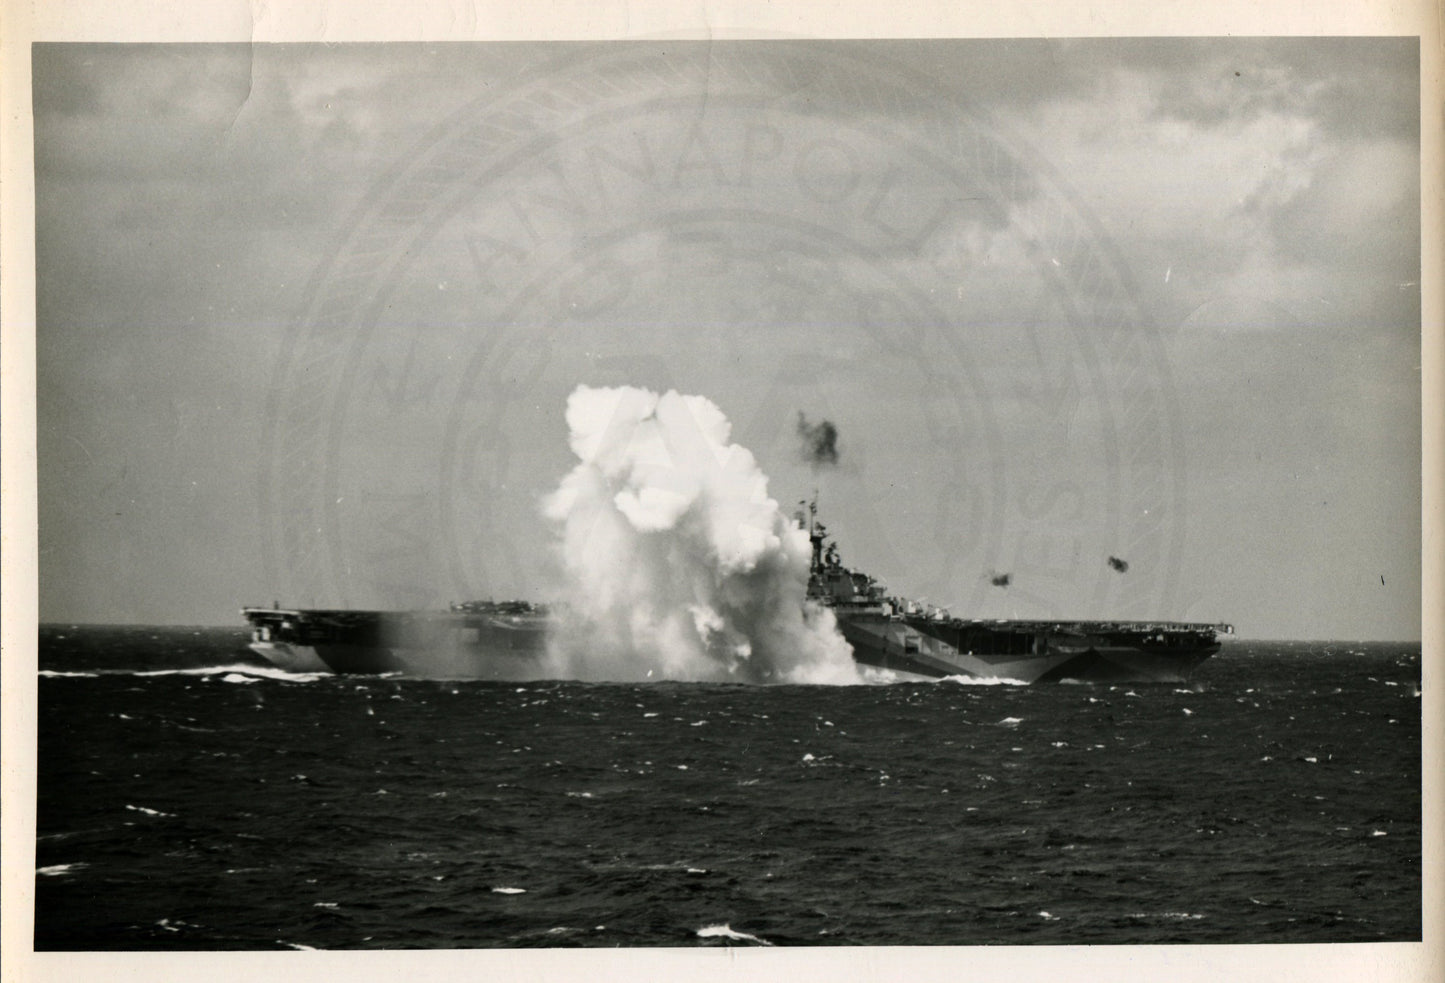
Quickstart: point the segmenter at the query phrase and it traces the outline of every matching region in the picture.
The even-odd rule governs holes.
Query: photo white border
[[[1212,4],[1133,0],[996,0],[985,10],[943,0],[784,2],[721,0],[684,3],[659,0],[532,0],[528,2],[260,2],[256,0],[0,0],[0,416],[0,564],[0,720],[3,730],[0,878],[0,983],[90,980],[382,980],[404,972],[448,979],[487,973],[527,979],[778,978],[800,983],[907,978],[912,981],[971,979],[1056,980],[1166,979],[1175,982],[1270,979],[1402,981],[1445,979],[1440,943],[1445,867],[1442,863],[1441,630],[1445,622],[1445,542],[1441,536],[1445,443],[1441,396],[1445,226],[1442,222],[1442,21],[1445,5],[1427,0],[1325,0],[1309,4],[1232,0]],[[1168,35],[1227,36],[1419,35],[1422,40],[1422,236],[1423,538],[1424,944],[785,949],[465,950],[402,952],[213,953],[33,953],[38,542],[36,529],[34,195],[29,46],[36,41],[194,41],[321,42],[713,38],[1087,37]]]

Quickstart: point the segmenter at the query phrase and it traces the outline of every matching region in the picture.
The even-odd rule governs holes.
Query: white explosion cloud
[[[748,450],[730,442],[731,424],[707,398],[637,389],[581,387],[569,396],[566,418],[578,463],[543,504],[546,516],[560,525],[560,552],[568,587],[563,622],[553,634],[550,656],[557,675],[570,678],[622,680],[660,679],[770,683],[854,683],[862,681],[830,610],[805,601],[811,549],[806,533],[785,516],[767,492],[767,479]]]

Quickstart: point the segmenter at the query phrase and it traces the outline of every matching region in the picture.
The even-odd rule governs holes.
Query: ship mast
[[[811,573],[817,574],[822,571],[824,564],[824,545],[826,538],[826,527],[816,519],[817,507],[817,491],[808,505],[808,529],[811,546]]]

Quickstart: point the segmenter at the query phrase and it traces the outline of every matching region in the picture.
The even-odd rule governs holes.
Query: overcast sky
[[[538,501],[571,467],[562,410],[574,386],[631,384],[707,395],[728,415],[787,508],[816,489],[846,561],[967,617],[1131,617],[1231,621],[1248,637],[1419,638],[1420,628],[1420,367],[1418,58],[1412,39],[411,46],[39,46],[34,50],[41,621],[235,624],[241,604],[411,606],[486,596],[547,596],[555,567]],[[796,452],[798,413],[838,425],[839,466],[814,472]]]

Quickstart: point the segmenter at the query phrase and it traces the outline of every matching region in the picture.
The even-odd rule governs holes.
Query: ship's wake
[[[767,494],[767,479],[748,450],[730,442],[731,426],[722,412],[706,398],[669,392],[663,395],[632,387],[598,389],[582,386],[573,392],[566,405],[571,447],[580,461],[544,501],[544,513],[558,525],[566,598],[562,622],[553,630],[549,652],[552,673],[564,678],[624,680],[660,679],[768,683],[860,683],[848,643],[838,632],[831,610],[805,602],[811,550],[807,536]]]
[[[229,663],[217,665],[164,669],[112,668],[82,671],[39,670],[38,675],[45,678],[99,678],[109,676],[157,677],[174,676],[196,677],[205,680],[217,679],[224,682],[256,682],[263,679],[291,682],[313,682],[318,680],[335,678],[330,672],[300,672],[250,663]]]

